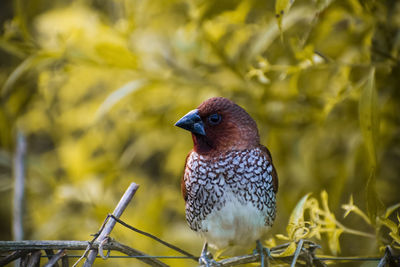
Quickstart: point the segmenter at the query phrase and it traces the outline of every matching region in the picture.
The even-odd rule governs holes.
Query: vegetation
[[[190,135],[172,126],[181,116],[210,96],[225,96],[243,106],[257,121],[263,143],[271,150],[280,180],[277,221],[271,232],[269,245],[312,237],[322,248],[319,253],[329,255],[381,255],[384,245],[400,246],[399,227],[400,175],[400,2],[395,0],[238,1],[88,0],[15,0],[1,1],[0,76],[0,209],[1,223],[0,240],[11,240],[12,179],[12,163],[17,133],[23,133],[28,143],[26,166],[27,178],[25,228],[25,239],[63,239],[88,240],[114,206],[131,181],[142,185],[122,219],[138,228],[156,235],[195,254],[199,254],[202,240],[185,225],[183,200],[180,193],[180,182],[185,156],[192,146]],[[118,240],[152,255],[175,255],[175,253],[141,236],[123,229],[114,229],[113,236]],[[128,260],[112,259],[112,266],[126,266]],[[187,261],[169,260],[175,266],[187,266]]]

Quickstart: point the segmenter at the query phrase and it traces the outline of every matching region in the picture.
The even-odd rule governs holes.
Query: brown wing
[[[193,150],[191,150],[186,157],[185,162],[185,164],[182,177],[181,180],[181,189],[182,195],[186,203],[188,196],[187,198],[187,194],[184,178],[187,167],[187,162],[189,157]]]
[[[277,193],[278,189],[278,176],[275,168],[273,164],[272,157],[270,151],[264,146],[260,144],[259,147],[265,154],[268,160],[272,166],[272,173],[271,171],[273,186],[274,192]]]

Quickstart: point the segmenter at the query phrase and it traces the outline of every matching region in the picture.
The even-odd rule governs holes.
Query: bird
[[[271,227],[275,219],[276,213],[276,199],[278,188],[278,177],[269,150],[261,144],[257,125],[253,118],[241,107],[229,99],[222,97],[214,97],[204,101],[195,109],[190,111],[174,124],[179,127],[192,133],[193,149],[187,154],[183,175],[181,181],[181,190],[185,205],[186,221],[191,229],[201,234],[205,241],[199,260],[200,263],[210,267],[215,261],[208,251],[208,245],[213,248],[220,249],[235,246],[247,247],[255,243],[261,258],[261,267],[264,262],[264,251],[260,240]]]

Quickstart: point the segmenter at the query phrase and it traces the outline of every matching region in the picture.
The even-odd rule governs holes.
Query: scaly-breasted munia
[[[200,260],[208,265],[207,252],[207,244],[219,249],[231,246],[248,246],[252,243],[258,241],[272,225],[275,218],[276,208],[276,196],[278,188],[278,178],[272,162],[271,154],[265,146],[261,145],[257,126],[255,122],[245,110],[230,100],[220,97],[215,97],[204,101],[198,108],[191,111],[179,120],[175,125],[191,132],[194,146],[187,156],[181,188],[186,205],[186,219],[191,229],[202,234],[206,241]]]

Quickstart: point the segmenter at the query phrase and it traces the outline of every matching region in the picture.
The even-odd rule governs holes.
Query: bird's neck
[[[208,137],[200,135],[194,134],[192,132],[192,136],[194,147],[194,151],[199,154],[210,154],[214,150],[213,145],[207,138]]]
[[[222,140],[224,145],[221,145],[221,140],[217,140],[213,141],[205,136],[192,133],[192,137],[194,146],[193,149],[196,153],[206,156],[211,156],[228,151],[235,150],[240,150],[251,149],[258,146],[259,144],[258,138],[254,138],[250,143],[248,140],[242,139],[234,143],[230,143],[226,140]]]

